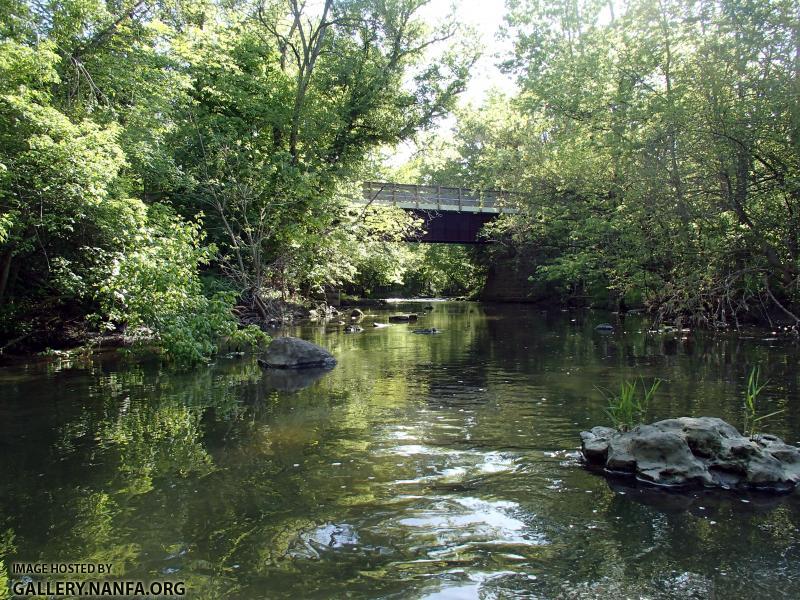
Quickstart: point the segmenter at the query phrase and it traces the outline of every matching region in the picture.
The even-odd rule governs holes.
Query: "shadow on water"
[[[713,489],[689,490],[671,490],[637,482],[631,478],[614,477],[607,480],[610,489],[618,496],[626,496],[626,500],[634,501],[664,513],[679,513],[689,511],[701,517],[717,513],[729,506],[743,514],[760,513],[767,512],[779,507],[782,503],[795,501],[794,492],[778,493],[753,491],[733,493],[729,491]]]
[[[3,397],[0,408],[0,561],[113,562],[119,574],[131,579],[184,579],[194,598],[617,598],[800,597],[800,501],[797,494],[769,498],[706,493],[664,494],[587,473],[578,460],[579,431],[606,421],[603,397],[595,387],[615,389],[624,378],[664,379],[649,417],[717,415],[739,425],[742,393],[750,366],[760,364],[769,385],[763,396],[763,411],[786,410],[770,422],[770,431],[795,444],[800,440],[797,346],[787,341],[694,334],[651,334],[646,320],[584,311],[544,312],[527,306],[436,303],[415,322],[349,334],[333,324],[308,324],[288,332],[328,347],[340,361],[333,371],[264,372],[251,357],[224,359],[190,373],[174,373],[152,365],[105,359],[21,365],[0,371]],[[363,322],[386,322],[389,313],[414,311],[415,304],[368,310]],[[614,332],[597,333],[596,324],[613,323]],[[414,335],[413,329],[440,329],[436,335]]]

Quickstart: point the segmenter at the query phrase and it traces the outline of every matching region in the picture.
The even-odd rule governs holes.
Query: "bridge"
[[[512,214],[517,212],[510,202],[514,195],[507,192],[492,190],[474,190],[462,188],[441,186],[431,186],[370,181],[363,183],[363,202],[375,206],[390,206],[402,208],[424,221],[426,233],[417,241],[431,243],[482,243],[478,236],[483,225],[495,218],[500,214]]]

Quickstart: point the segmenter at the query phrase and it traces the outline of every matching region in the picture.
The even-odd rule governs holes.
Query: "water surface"
[[[304,326],[291,332],[329,348],[340,361],[333,371],[302,378],[266,377],[252,356],[220,358],[213,364],[185,374],[117,357],[19,365],[0,370],[0,561],[114,562],[117,577],[147,580],[167,578],[186,581],[192,598],[728,598],[800,598],[800,494],[772,498],[717,495],[667,495],[609,482],[582,469],[576,457],[580,430],[607,422],[601,388],[616,388],[624,378],[663,379],[650,418],[715,415],[740,426],[742,393],[750,367],[759,364],[769,383],[762,397],[763,412],[785,409],[767,428],[792,443],[800,441],[798,345],[768,333],[734,336],[647,334],[647,322],[630,316],[609,336],[593,329],[614,316],[595,312],[544,312],[525,306],[434,302],[434,310],[415,324],[372,329],[392,311],[370,311],[362,334],[346,334],[335,326]],[[418,336],[412,329],[434,326],[442,333]]]

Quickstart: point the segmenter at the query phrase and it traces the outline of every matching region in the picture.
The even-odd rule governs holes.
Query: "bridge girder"
[[[487,243],[477,236],[482,227],[500,214],[512,214],[518,211],[510,205],[511,193],[495,190],[472,190],[464,188],[402,184],[383,182],[363,182],[363,202],[376,206],[397,207],[412,213],[423,219],[427,233],[418,239],[408,240],[429,243],[455,243],[464,244]]]

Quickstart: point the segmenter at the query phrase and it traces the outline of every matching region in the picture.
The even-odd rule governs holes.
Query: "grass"
[[[612,396],[600,389],[608,398],[608,404],[605,411],[611,420],[615,428],[621,431],[627,431],[641,423],[652,399],[662,381],[656,378],[649,388],[645,385],[644,380],[640,378],[641,386],[641,393],[637,381],[623,381],[620,386],[620,391],[618,395]]]
[[[768,382],[760,383],[760,367],[756,366],[751,369],[748,379],[747,388],[745,391],[743,432],[745,436],[752,437],[756,434],[755,428],[761,421],[781,413],[786,409],[781,409],[765,415],[758,416],[757,403],[758,397],[766,386]]]

